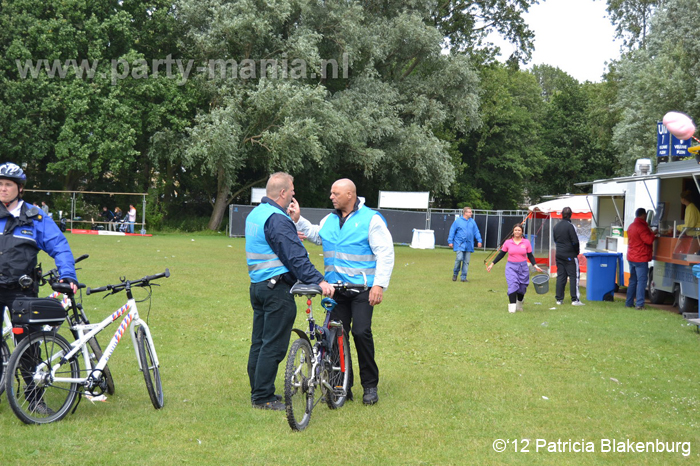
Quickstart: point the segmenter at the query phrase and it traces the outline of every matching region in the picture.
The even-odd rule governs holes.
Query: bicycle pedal
[[[99,395],[89,394],[91,393],[86,393],[85,396],[89,401],[93,403],[98,402],[105,402],[107,401],[107,397],[103,394]]]

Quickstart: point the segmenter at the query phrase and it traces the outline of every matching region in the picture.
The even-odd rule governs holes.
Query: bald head
[[[357,199],[356,186],[350,179],[344,178],[345,179],[340,179],[333,183],[330,198],[334,207],[342,212],[344,216],[349,214],[354,208]]]

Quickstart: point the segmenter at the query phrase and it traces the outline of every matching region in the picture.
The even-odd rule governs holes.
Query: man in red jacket
[[[632,224],[628,228],[628,245],[627,256],[630,272],[629,284],[627,289],[626,306],[631,308],[636,305],[636,310],[644,309],[644,303],[645,291],[648,279],[648,263],[652,260],[653,243],[655,238],[655,234],[650,228],[646,221],[646,210],[643,208],[638,208],[635,213],[636,217]],[[636,304],[634,301],[636,293]]]

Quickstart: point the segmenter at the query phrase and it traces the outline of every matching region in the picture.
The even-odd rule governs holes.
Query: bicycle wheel
[[[349,344],[344,331],[341,326],[337,331],[332,349],[328,355],[328,360],[329,366],[326,372],[328,386],[326,386],[326,400],[329,408],[336,409],[343,406],[347,398],[347,393],[349,381],[350,367],[350,353]]]
[[[94,370],[96,363],[103,357],[103,353],[99,344],[95,338],[91,338],[88,343],[92,351],[90,357],[91,364]],[[107,364],[102,372],[102,378],[104,382],[104,391],[109,395],[113,395],[115,392],[115,387],[113,379],[110,371]]]
[[[136,337],[137,341],[137,349],[139,354],[140,362],[146,385],[150,398],[155,409],[159,409],[163,407],[164,403],[164,398],[159,369],[158,365],[155,364],[153,356],[155,352],[151,343],[148,339],[143,326],[139,326]]]
[[[13,352],[8,364],[5,384],[9,405],[20,420],[28,424],[44,424],[60,420],[69,412],[76,398],[81,385],[75,382],[59,382],[54,378],[69,378],[76,379],[80,377],[80,370],[77,358],[63,361],[63,355],[70,351],[71,347],[65,338],[53,332],[36,332],[23,339]],[[52,375],[51,365],[56,368]]]
[[[11,354],[9,347],[3,338],[0,342],[0,397],[5,389],[5,376],[7,372],[7,367]]]
[[[287,419],[290,426],[293,430],[300,431],[306,428],[309,422],[313,405],[313,393],[309,383],[311,377],[312,361],[313,354],[312,349],[308,341],[300,338],[293,342],[288,355],[284,380],[284,390]]]

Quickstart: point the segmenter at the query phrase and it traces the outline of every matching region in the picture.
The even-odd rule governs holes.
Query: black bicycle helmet
[[[0,165],[0,179],[8,179],[13,181],[22,186],[26,183],[26,176],[22,169],[17,165],[13,163],[6,162]]]

